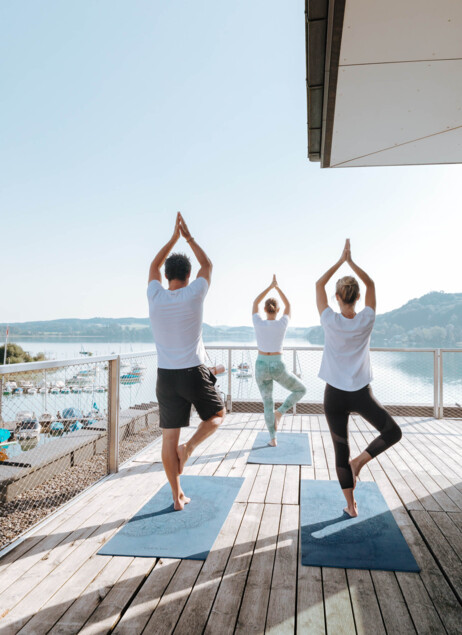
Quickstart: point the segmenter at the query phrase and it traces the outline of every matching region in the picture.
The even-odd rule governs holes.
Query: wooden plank
[[[298,571],[297,600],[297,633],[307,633],[314,635],[323,635],[325,632],[325,624],[323,598],[322,571],[320,567],[314,567],[302,566],[300,563]]]
[[[384,624],[388,633],[402,633],[407,635],[416,632],[413,622],[397,580],[395,573],[386,571],[371,571],[371,575]]]
[[[273,633],[279,635],[295,632],[296,593],[298,558],[298,545],[299,511],[298,507],[294,505],[283,505],[275,558],[273,575],[267,616],[266,633]]]
[[[209,635],[213,634],[222,635],[233,633],[252,557],[264,505],[255,503],[249,503],[228,562],[204,632]]]
[[[110,538],[125,521],[127,517],[131,517],[147,497],[147,486],[153,488],[160,485],[165,477],[159,470],[161,466],[152,466],[148,473],[142,473],[142,478],[133,477],[136,495],[115,498],[102,508],[100,501],[99,506],[100,510],[87,519],[87,525],[72,533],[72,541],[63,543],[53,550],[49,557],[39,562],[24,576],[18,580],[3,594],[2,603],[8,610],[7,614],[0,622],[0,627],[4,627],[14,622],[17,631],[23,627],[53,594],[72,576],[82,563],[96,552],[104,541]],[[113,504],[117,508],[118,520],[107,523],[113,515]],[[152,474],[156,470],[157,484]]]
[[[108,561],[93,554],[75,573],[40,609],[19,633],[23,635],[30,635],[48,632],[83,592],[86,603],[86,612],[89,608],[90,597],[93,601],[93,605],[95,609],[105,593],[105,587],[101,585],[102,578],[101,573],[107,568],[105,575],[106,580],[110,580],[110,586],[107,591],[112,587],[123,574],[134,559],[130,557],[112,558]],[[89,583],[96,578],[99,580],[97,593],[88,589]],[[89,615],[91,611],[85,613]]]
[[[358,635],[369,635],[370,632],[376,635],[384,634],[387,632],[385,628],[376,595],[374,586],[370,572],[365,570],[347,569],[347,576],[351,600],[356,628]]]
[[[48,625],[51,621],[46,610],[42,610],[36,615],[40,621],[46,614],[46,618],[42,623],[46,628],[45,632],[51,635],[65,635],[79,632],[89,615],[91,615],[114,585],[117,585],[120,578],[127,568],[127,564],[132,562],[134,558],[112,557],[97,576],[93,571],[87,571],[87,585],[83,593],[77,583],[74,587],[75,575],[70,579],[68,584],[61,587],[60,592],[68,589],[69,597],[73,597],[72,603],[68,606],[67,602],[59,602],[59,618],[50,631]],[[56,616],[58,594],[52,597],[50,603]],[[76,574],[76,576],[84,575],[85,565]],[[32,621],[24,629],[25,633]]]
[[[325,609],[327,633],[335,634],[340,633],[347,635],[356,633],[346,574],[344,569],[328,568],[322,568],[323,584],[323,589]]]
[[[255,479],[257,475],[259,466],[255,464],[247,464],[243,470],[242,475],[245,479],[245,480],[236,498],[236,502],[247,502],[249,496],[254,484]]]
[[[257,474],[251,491],[248,498],[248,501],[254,503],[263,503],[265,500],[266,494],[270,480],[273,466],[269,465],[259,465]]]
[[[180,614],[195,583],[203,565],[203,561],[187,560],[183,560],[180,564],[156,608],[146,626],[146,632],[150,634],[155,634],[164,635],[172,632],[178,620]]]
[[[265,502],[273,504],[281,504],[285,480],[286,472],[286,466],[282,465],[274,465],[266,494]]]
[[[286,469],[286,473],[282,498],[282,503],[285,505],[299,505],[300,475],[300,467],[295,465],[288,465]]]
[[[439,566],[445,573],[458,597],[459,601],[462,601],[462,561],[460,557],[460,552],[455,551],[440,529],[438,524],[428,512],[412,512],[412,516],[425,540],[432,554],[437,561]],[[445,512],[440,512],[436,516],[443,516]],[[461,620],[462,618],[462,609],[461,611]]]
[[[460,559],[462,556],[462,513],[455,514],[449,513],[439,513],[433,512],[429,514],[438,527],[445,538],[449,543]]]
[[[175,630],[175,635],[189,635],[193,633],[201,633],[205,626],[232,549],[242,521],[246,507],[244,503],[235,503],[203,567],[187,601]],[[133,631],[126,630],[127,635]],[[132,622],[128,621],[129,627]]]
[[[400,504],[395,491],[386,476],[376,473],[376,480],[417,562],[422,569],[420,574],[397,572],[397,578],[416,628],[417,632],[440,632],[445,627],[448,632],[456,632],[455,628],[460,624],[460,606],[452,590],[444,578],[436,563],[423,542],[412,521]]]
[[[119,484],[113,476],[101,483],[57,516],[41,527],[37,534],[33,535],[3,557],[0,562],[0,593],[7,588],[37,562],[46,557],[52,549],[68,538],[74,529],[84,523],[100,506],[101,497],[114,495],[120,492]],[[132,465],[123,469],[117,477],[124,476],[128,478],[135,474],[150,471],[150,466],[136,466]]]
[[[235,632],[247,635],[249,631],[255,633],[263,633],[265,629],[266,616],[268,607],[275,555],[282,507],[276,504],[265,505],[257,540],[244,592]]]
[[[157,563],[136,595],[125,613],[119,621],[113,632],[118,635],[131,635],[134,633],[141,633],[145,627],[153,612],[159,603],[164,592],[170,581],[177,570],[181,561],[177,559],[160,559]]]
[[[253,434],[252,431],[247,430],[243,430],[236,433],[237,435],[235,440],[230,450],[220,464],[214,474],[216,476],[227,476],[231,474],[239,458],[244,454],[249,442],[249,438]]]
[[[82,629],[79,631],[80,635],[98,635],[108,632],[116,625],[120,618],[123,609],[137,590],[145,581],[157,561],[153,558],[134,558],[132,562],[121,577],[116,585],[115,584],[86,622]]]

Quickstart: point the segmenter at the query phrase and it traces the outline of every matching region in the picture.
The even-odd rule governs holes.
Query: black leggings
[[[324,399],[324,409],[334,445],[337,476],[342,489],[353,488],[353,476],[349,462],[350,458],[350,450],[348,438],[348,423],[349,415],[354,412],[359,414],[376,428],[381,433],[369,445],[366,450],[371,456],[375,457],[386,450],[401,439],[402,433],[398,425],[385,409],[375,398],[369,385],[359,390],[351,392],[341,390],[326,384]]]

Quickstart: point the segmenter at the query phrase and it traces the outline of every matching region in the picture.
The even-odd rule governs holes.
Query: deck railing
[[[158,357],[153,350],[137,353],[0,366],[0,501],[3,513],[0,517],[0,548],[30,526],[109,473],[117,472],[121,464],[152,443],[160,435],[155,390]],[[392,414],[432,416],[436,418],[462,416],[462,349],[371,348],[374,373],[374,393]],[[218,389],[222,392],[228,411],[255,412],[263,409],[254,374],[255,361],[258,353],[255,345],[227,346],[207,345],[210,365],[223,364],[226,373],[218,377]],[[288,346],[282,354],[287,367],[299,376],[308,389],[305,398],[294,407],[295,413],[322,413],[323,381],[317,377],[323,349],[318,346]],[[286,392],[276,384],[274,394],[276,403],[281,402]],[[27,429],[27,424],[35,425],[36,419],[41,428],[38,433]]]

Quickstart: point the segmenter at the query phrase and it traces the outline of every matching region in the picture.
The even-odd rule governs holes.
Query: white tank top
[[[282,352],[284,339],[289,323],[289,315],[284,315],[278,320],[274,320],[262,319],[258,313],[255,313],[252,318],[255,330],[258,348],[261,352],[275,353]]]
[[[324,350],[320,370],[318,376],[332,386],[338,389],[351,392],[359,390],[369,384],[372,379],[372,374],[369,351],[370,337],[375,321],[375,312],[371,307],[366,307],[353,318],[349,319],[327,307],[321,315],[321,323],[324,329],[325,337]]]

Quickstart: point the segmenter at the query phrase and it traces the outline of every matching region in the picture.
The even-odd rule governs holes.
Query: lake
[[[372,385],[377,398],[386,404],[433,405],[433,354],[419,351],[410,353],[373,351],[371,354],[374,378]],[[23,348],[33,354],[44,352],[47,357],[54,359],[83,358],[79,353],[82,348],[92,352],[94,356],[112,354],[133,353],[135,359],[137,353],[154,350],[154,344],[139,342],[97,342],[93,341],[80,342],[50,341],[26,341],[18,342]],[[289,369],[295,369],[307,387],[306,401],[321,402],[325,385],[317,376],[323,352],[310,350],[298,350],[294,356],[292,351],[284,351],[284,359]],[[123,408],[142,402],[155,401],[156,356],[150,356],[133,360],[146,366],[141,382],[129,385],[121,385],[121,403]],[[20,400],[25,410],[28,403],[39,398],[43,408],[53,402],[62,407],[73,406],[83,410],[89,410],[94,402],[101,410],[107,407],[107,394],[90,392],[73,395],[26,395],[10,398],[15,400],[18,408]],[[251,376],[247,378],[238,378],[236,372],[231,373],[231,388],[233,400],[260,399],[253,372],[257,352],[242,350],[232,352],[232,365],[236,371],[238,364],[249,364]],[[445,353],[443,359],[444,382],[443,393],[445,406],[452,406],[462,402],[462,350],[456,353]],[[228,368],[228,351],[214,350],[213,346],[243,346],[242,342],[228,340],[216,342],[205,342],[211,364],[221,363]],[[107,381],[107,372],[99,367],[93,386],[104,385]],[[301,339],[292,339],[286,338],[285,347],[307,347],[308,341]],[[218,377],[219,388],[226,394],[228,390],[228,374]],[[68,380],[71,369],[56,372],[53,381]],[[287,392],[276,384],[274,397],[281,400]],[[246,342],[245,346],[254,346],[257,342]],[[122,372],[127,372],[131,369],[127,367]],[[88,364],[91,369],[91,357]]]

